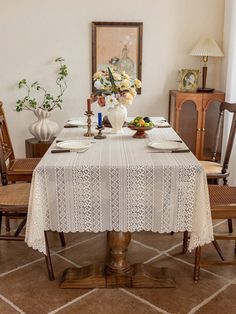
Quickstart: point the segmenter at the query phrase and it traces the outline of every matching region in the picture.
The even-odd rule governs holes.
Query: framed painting
[[[198,88],[198,84],[199,70],[197,69],[180,69],[178,73],[178,81],[179,83],[178,90],[184,92],[196,92]]]
[[[143,23],[139,22],[92,22],[92,74],[98,71],[106,70],[109,67],[119,72],[125,71],[131,78],[137,78],[141,81],[142,71],[142,45]],[[141,94],[141,89],[139,89],[137,93]]]

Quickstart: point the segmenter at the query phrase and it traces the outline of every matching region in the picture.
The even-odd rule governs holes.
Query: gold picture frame
[[[180,69],[178,72],[178,80],[179,84],[178,86],[178,90],[184,92],[196,92],[198,88],[198,85],[199,71],[200,73],[199,69]]]

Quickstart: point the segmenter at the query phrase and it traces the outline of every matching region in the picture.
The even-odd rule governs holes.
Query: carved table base
[[[60,285],[61,288],[115,288],[119,287],[128,288],[140,288],[163,287],[175,287],[175,282],[167,268],[156,268],[148,265],[140,264],[136,264],[130,265],[126,259],[126,254],[131,238],[131,234],[128,232],[118,232],[112,231],[107,233],[107,238],[110,249],[110,255],[108,263],[106,265],[102,264],[94,264],[79,268],[68,268],[63,273]]]

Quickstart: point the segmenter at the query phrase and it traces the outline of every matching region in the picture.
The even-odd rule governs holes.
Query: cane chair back
[[[234,104],[223,102],[220,106],[220,110],[217,127],[216,134],[215,142],[213,148],[211,161],[201,161],[201,163],[204,167],[206,171],[208,179],[216,179],[214,180],[223,179],[225,184],[227,184],[227,177],[229,176],[228,167],[231,154],[235,136],[236,128],[236,103]],[[231,126],[225,153],[225,156],[222,164],[220,164],[220,161],[216,160],[216,157],[219,146],[220,139],[220,135],[222,130],[224,113],[226,111],[227,111],[233,114]]]
[[[0,102],[0,144],[2,149],[0,151],[0,161],[3,168],[3,163],[7,163],[7,162],[11,163],[14,161],[15,157],[8,129],[5,116],[3,109],[3,104],[4,103]],[[5,166],[4,173],[2,173],[2,180],[6,181],[6,175],[7,171]]]
[[[218,185],[209,185],[209,191],[212,219],[232,219],[236,218],[236,186]],[[213,265],[236,265],[236,260],[229,261],[225,261],[223,255],[220,254],[223,261],[201,261],[201,247],[197,247],[195,254],[195,260],[194,279],[196,283],[199,279],[199,275],[200,267],[204,265],[208,266]],[[219,240],[236,240],[236,234],[232,233],[222,233],[220,234],[214,234],[214,241]]]
[[[3,108],[3,104],[4,103],[0,102],[0,145],[2,149],[0,153],[0,160],[1,164],[6,163],[6,171],[3,171],[1,178],[3,184],[7,184],[7,180],[14,182],[19,181],[23,181],[30,182],[32,177],[33,170],[37,165],[41,158],[28,158],[16,159],[14,153],[13,147],[11,141],[7,125],[5,114]]]

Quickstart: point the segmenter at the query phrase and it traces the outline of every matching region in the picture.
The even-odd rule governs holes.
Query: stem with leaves
[[[47,111],[51,111],[57,107],[62,109],[61,105],[62,103],[62,97],[64,93],[67,88],[66,77],[68,76],[68,72],[67,67],[64,62],[65,60],[60,57],[54,61],[60,63],[60,65],[56,79],[56,83],[59,87],[59,94],[55,97],[49,93],[48,93],[46,89],[41,86],[37,80],[31,85],[28,84],[26,79],[22,79],[18,84],[18,88],[25,88],[27,92],[27,96],[22,99],[18,99],[16,103],[16,111],[19,112],[23,110],[30,110],[32,111],[38,108]],[[32,90],[41,91],[44,93],[42,102],[40,105],[36,99],[36,98],[31,97]]]

